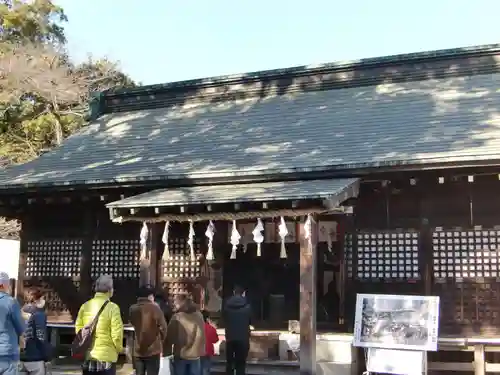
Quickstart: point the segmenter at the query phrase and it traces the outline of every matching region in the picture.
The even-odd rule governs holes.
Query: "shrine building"
[[[139,283],[151,283],[164,289],[170,297],[187,292],[217,319],[222,301],[237,283],[246,288],[256,318],[254,337],[288,330],[297,321],[305,354],[321,332],[352,333],[356,293],[377,293],[437,295],[441,297],[440,336],[494,336],[500,334],[500,204],[500,44],[244,74],[148,86],[100,93],[91,104],[91,122],[55,149],[30,162],[3,170],[0,174],[0,215],[21,220],[21,257],[17,291],[20,299],[29,288],[40,287],[48,293],[49,322],[72,323],[81,303],[91,296],[93,281],[101,274],[111,274],[115,281],[115,301],[120,305],[125,323]]]

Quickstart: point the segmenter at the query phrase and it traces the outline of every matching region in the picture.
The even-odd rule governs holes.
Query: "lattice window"
[[[165,281],[162,283],[164,291],[166,292],[170,301],[173,302],[175,296],[183,294],[185,295],[189,295],[193,298],[195,302],[199,302],[200,296],[200,291],[197,287],[196,281]]]
[[[200,242],[199,238],[195,238],[194,245],[196,259],[192,260],[190,256],[190,251],[187,242],[185,238],[174,237],[169,239],[169,246],[170,258],[163,261],[162,273],[164,280],[194,279],[200,276],[201,272],[199,259],[200,253]]]
[[[440,331],[445,334],[456,335],[463,334],[464,330],[464,326],[473,325],[475,334],[498,335],[500,331],[500,304],[497,297],[500,292],[500,284],[496,282],[483,282],[479,283],[468,280],[460,282],[435,283],[433,289],[433,294],[440,296]]]
[[[344,258],[346,266],[347,275],[348,279],[353,277],[353,238],[352,234],[348,233],[346,233],[344,239]]]
[[[500,231],[494,230],[472,230],[468,231],[435,231],[433,234],[433,271],[434,277],[439,279],[450,278],[456,279],[473,278],[493,278],[500,277],[500,253],[499,249],[500,243]]]
[[[361,279],[410,279],[414,280],[420,278],[419,267],[418,232],[381,232],[375,233],[358,233],[357,260],[357,271],[356,278]]]
[[[73,240],[56,240],[28,241],[27,245],[26,276],[29,277],[73,277],[79,275],[80,269],[80,261],[83,244],[81,239]]]
[[[104,274],[110,275],[116,278],[135,278],[139,277],[139,267],[140,247],[139,240],[128,240],[124,239],[116,240],[94,240],[92,246],[92,256],[91,277],[96,278]]]
[[[167,292],[167,293],[171,299],[172,298],[177,295],[182,294],[188,294],[191,290],[192,286],[190,282],[166,282],[164,283],[163,284],[164,288]]]

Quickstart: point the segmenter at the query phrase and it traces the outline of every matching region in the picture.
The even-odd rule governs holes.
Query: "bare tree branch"
[[[0,238],[2,239],[6,239],[19,240],[20,224],[17,220],[10,220],[3,217],[0,217]]]
[[[63,109],[77,106],[86,107],[91,92],[97,89],[104,90],[121,83],[125,80],[125,76],[119,72],[116,65],[106,60],[99,60],[97,70],[94,63],[90,61],[78,67],[73,66],[64,52],[56,50],[54,46],[46,45],[24,44],[3,43],[0,52],[0,100],[7,101],[17,100],[27,95],[35,95],[51,103],[55,110],[59,107]]]

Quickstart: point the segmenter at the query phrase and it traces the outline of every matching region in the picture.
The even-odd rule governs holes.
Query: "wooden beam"
[[[317,293],[316,289],[317,269],[317,240],[318,230],[317,223],[311,219],[311,239],[305,238],[305,230],[302,230],[300,236],[300,349],[300,375],[314,375],[316,372],[316,320],[317,316],[316,311]]]
[[[210,220],[217,221],[243,220],[259,218],[270,218],[282,216],[291,217],[298,217],[310,214],[325,214],[342,213],[344,208],[340,207],[332,210],[321,207],[310,207],[312,208],[296,209],[280,209],[264,211],[220,212],[200,213],[192,214],[163,214],[156,216],[111,216],[112,221],[116,223],[121,223],[129,221],[155,223],[169,221],[173,222],[206,221]]]

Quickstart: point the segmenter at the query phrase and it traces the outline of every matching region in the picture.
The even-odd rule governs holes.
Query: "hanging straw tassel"
[[[257,219],[257,224],[253,231],[252,232],[254,238],[254,242],[256,242],[257,246],[257,257],[261,257],[261,245],[264,240],[264,238],[261,232],[265,229],[264,228],[261,218]]]
[[[232,225],[231,238],[232,250],[231,252],[230,259],[236,259],[236,255],[237,247],[241,238],[241,236],[237,230],[236,221],[237,220],[233,220]]]
[[[286,248],[285,243],[285,238],[288,234],[288,230],[283,216],[280,220],[281,221],[279,227],[279,235],[281,238],[281,245],[280,258],[284,259],[287,258]]]
[[[140,241],[141,253],[140,258],[142,259],[146,259],[147,248],[147,244],[149,233],[147,224],[144,221],[140,234]]]
[[[312,244],[312,216],[309,214],[308,213],[306,221],[304,225],[305,239],[307,239],[310,247]]]
[[[215,231],[214,223],[211,220],[208,225],[206,230],[205,235],[208,239],[208,250],[206,256],[206,260],[212,260],[214,259],[213,246],[213,239]]]
[[[194,248],[194,235],[195,237],[194,226],[193,221],[190,221],[189,234],[188,243],[190,250],[190,257],[192,261],[196,260],[196,258]]]
[[[164,231],[162,237],[162,241],[164,244],[164,251],[162,257],[162,259],[166,261],[170,259],[169,244],[169,230],[170,222],[168,221],[166,221]]]
[[[282,259],[286,259],[287,257],[286,247],[285,244],[284,240],[282,240],[281,245],[280,258]]]

